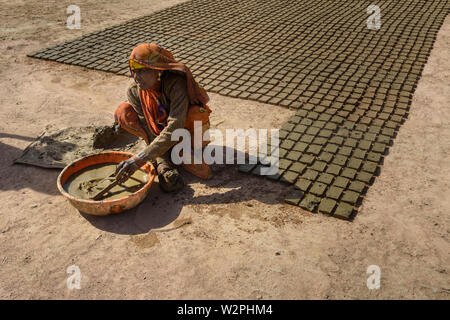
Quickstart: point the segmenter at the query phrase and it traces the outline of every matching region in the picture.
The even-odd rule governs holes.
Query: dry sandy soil
[[[163,194],[155,183],[147,199],[136,209],[118,216],[98,217],[82,215],[59,194],[55,184],[59,171],[12,164],[26,146],[48,126],[58,127],[111,124],[114,108],[125,99],[125,90],[130,80],[125,77],[25,57],[27,53],[170,6],[181,1],[111,0],[107,6],[92,0],[77,1],[82,13],[82,30],[70,30],[65,27],[66,8],[73,1],[1,1],[0,114],[0,298],[7,299],[106,299],[186,299],[210,298],[275,299],[448,299],[450,291],[449,196],[450,158],[450,17],[445,21],[417,89],[408,119],[402,127],[378,178],[370,189],[354,221],[349,222],[307,212],[281,202],[287,189],[259,178],[237,173],[234,166],[216,167],[214,178],[205,184],[186,173],[188,188],[175,196]],[[220,128],[278,128],[293,113],[283,108],[211,94],[212,126]],[[378,265],[381,270],[381,289],[369,290],[366,284],[368,265]],[[69,265],[78,265],[81,271],[81,289],[69,290],[66,286]]]

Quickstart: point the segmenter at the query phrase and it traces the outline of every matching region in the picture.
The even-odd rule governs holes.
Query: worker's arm
[[[172,133],[177,129],[180,129],[185,127],[189,104],[189,98],[188,98],[186,81],[184,77],[180,75],[172,75],[167,82],[163,94],[166,94],[170,104],[169,107],[169,113],[167,121],[167,125],[161,132],[143,151],[146,160],[152,160],[163,155],[173,146],[178,142],[171,140]]]

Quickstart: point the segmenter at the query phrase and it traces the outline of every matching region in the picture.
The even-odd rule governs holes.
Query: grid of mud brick
[[[281,129],[280,134],[281,138],[279,172],[269,178],[296,185],[295,189],[284,199],[288,203],[299,206],[309,211],[318,211],[345,219],[351,218],[360,204],[365,193],[380,171],[380,166],[400,126],[407,116],[412,96],[434,41],[436,33],[447,13],[433,15],[438,9],[421,12],[419,7],[413,7],[406,15],[397,14],[385,28],[390,32],[364,32],[362,37],[356,33],[349,34],[327,57],[319,58],[314,67],[310,69],[311,81],[303,81],[297,88],[302,89],[300,109]],[[260,166],[248,166],[241,166],[241,171],[260,174]],[[333,71],[325,75],[322,71]]]
[[[269,178],[294,184],[297,188],[285,201],[311,211],[319,211],[342,218],[351,217],[374,178],[400,125],[407,116],[411,98],[433,45],[438,31],[450,10],[450,0],[383,0],[376,2],[381,10],[381,30],[369,30],[366,24],[368,2],[357,0],[332,1],[286,0],[198,0],[186,2],[164,10],[33,53],[30,56],[129,76],[128,58],[132,49],[139,43],[154,42],[172,51],[176,59],[184,62],[190,67],[197,81],[209,91],[233,97],[248,99],[298,109],[298,113],[285,124],[280,132],[280,173]],[[240,171],[259,173],[259,167],[243,166]]]

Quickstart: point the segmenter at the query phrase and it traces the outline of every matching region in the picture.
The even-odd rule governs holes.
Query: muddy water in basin
[[[90,166],[71,176],[63,186],[66,192],[77,198],[82,199],[89,200],[115,180],[112,178],[107,178],[115,172],[117,163],[104,163],[98,165]],[[111,200],[123,198],[139,190],[147,183],[149,178],[145,170],[139,169],[125,182],[114,187],[101,199],[104,200]]]

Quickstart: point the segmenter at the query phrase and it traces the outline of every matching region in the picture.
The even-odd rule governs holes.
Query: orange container
[[[126,197],[112,200],[103,200],[99,201],[79,199],[66,192],[63,187],[63,186],[71,176],[87,167],[103,163],[119,163],[124,160],[126,160],[133,156],[133,153],[113,151],[108,151],[89,156],[76,160],[64,168],[58,177],[57,182],[57,186],[62,195],[68,199],[73,206],[83,213],[94,215],[100,215],[117,214],[130,209],[136,206],[145,199],[149,191],[149,189],[156,175],[155,168],[149,163],[142,167],[147,173],[149,177],[149,181],[138,191]]]

